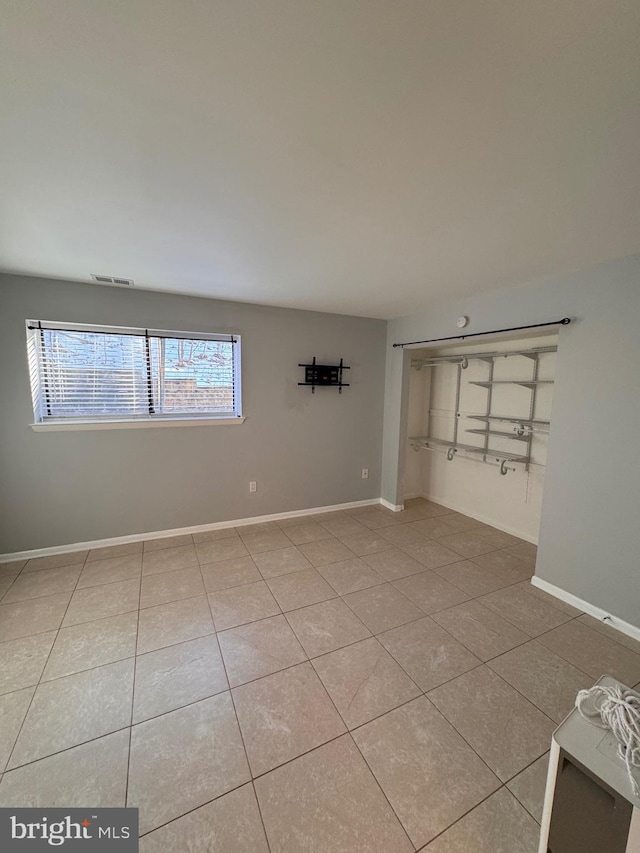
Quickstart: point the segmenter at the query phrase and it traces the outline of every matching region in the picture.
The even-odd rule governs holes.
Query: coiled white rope
[[[635,797],[640,797],[640,785],[634,773],[634,768],[640,767],[640,696],[632,691],[619,686],[611,687],[597,685],[587,690],[580,690],[576,697],[575,706],[585,719],[601,728],[611,731],[619,742],[618,747],[619,756],[624,760]]]

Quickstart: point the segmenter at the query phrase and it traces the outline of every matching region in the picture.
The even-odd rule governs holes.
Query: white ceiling
[[[477,293],[640,251],[640,2],[631,0],[190,0],[2,0],[0,58],[4,65],[0,90],[0,269],[84,281],[93,273],[135,278],[136,286],[237,300],[386,318],[424,308],[432,300]]]

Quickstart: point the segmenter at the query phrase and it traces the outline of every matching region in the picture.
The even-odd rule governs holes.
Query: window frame
[[[48,431],[147,428],[160,427],[241,425],[245,420],[242,409],[241,338],[239,334],[183,331],[54,321],[26,320],[27,354],[34,418],[30,426],[35,431]],[[43,389],[42,362],[42,332],[47,330],[98,334],[128,335],[145,339],[156,338],[229,342],[233,344],[233,367],[234,413],[205,412],[201,413],[189,412],[126,414],[117,416],[85,415],[78,417],[47,416],[43,411],[46,406]],[[147,371],[151,371],[151,362],[147,359]]]

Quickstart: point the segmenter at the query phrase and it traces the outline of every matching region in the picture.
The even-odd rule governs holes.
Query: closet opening
[[[551,418],[558,334],[531,333],[436,347],[410,349],[406,443],[402,498],[423,497],[533,543],[537,544],[540,521]]]

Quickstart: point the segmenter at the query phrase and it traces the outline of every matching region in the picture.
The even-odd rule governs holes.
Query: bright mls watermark
[[[55,808],[0,808],[0,850],[4,853],[26,853],[56,849],[67,851],[110,853],[138,853],[138,810],[134,808],[65,809]]]

